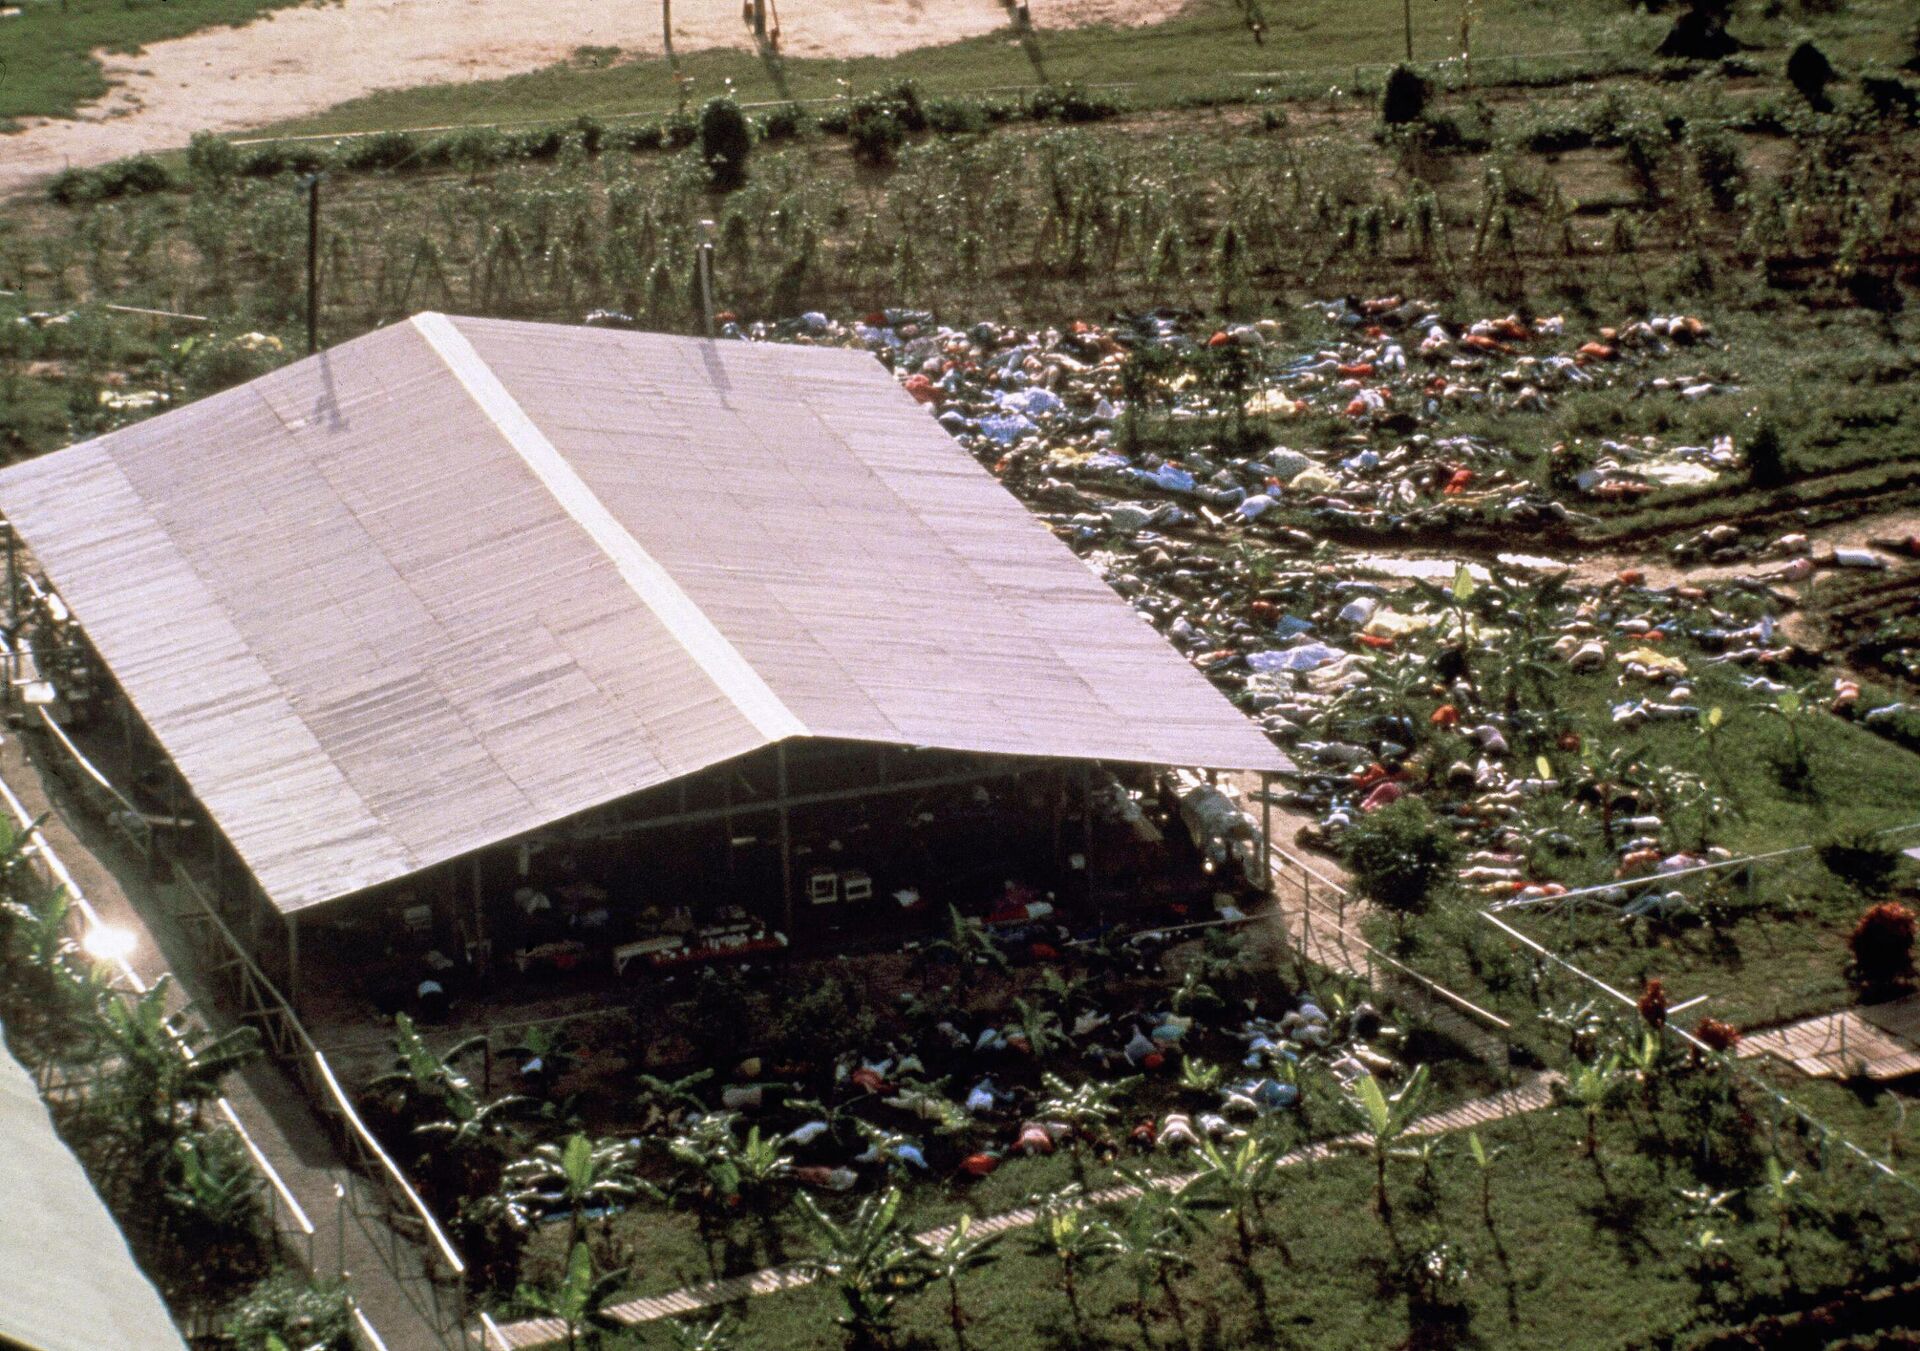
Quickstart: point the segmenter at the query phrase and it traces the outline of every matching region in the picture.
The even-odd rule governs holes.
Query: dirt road
[[[89,166],[132,154],[181,146],[198,130],[237,131],[308,114],[377,90],[495,78],[567,61],[582,46],[615,47],[628,54],[658,54],[662,45],[660,13],[653,5],[615,5],[603,0],[547,0],[533,8],[518,0],[340,0],[336,3],[281,10],[243,28],[217,28],[153,45],[137,55],[102,57],[113,91],[73,121],[31,121],[27,130],[0,138],[0,201],[69,165]],[[888,55],[994,31],[1008,22],[1000,0],[786,0],[777,6],[784,54],[798,58]],[[738,0],[677,0],[673,5],[675,49],[683,53],[715,46],[753,47]],[[1042,27],[1146,23],[1166,18],[1182,0],[1047,0],[1034,11]]]

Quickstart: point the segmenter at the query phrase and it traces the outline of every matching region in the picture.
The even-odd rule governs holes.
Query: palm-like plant
[[[1498,1145],[1490,1147],[1484,1144],[1476,1131],[1469,1131],[1468,1136],[1468,1152],[1476,1168],[1480,1181],[1481,1210],[1483,1222],[1490,1232],[1493,1228],[1491,1183],[1494,1163],[1506,1150],[1506,1146]]]
[[[686,1320],[671,1320],[668,1325],[677,1351],[730,1351],[735,1346],[734,1325],[725,1314],[704,1322],[694,1322]]]
[[[1765,1162],[1762,1190],[1777,1219],[1776,1252],[1784,1252],[1793,1216],[1800,1202],[1796,1190],[1803,1179],[1798,1170],[1784,1168],[1777,1155],[1769,1155]]]
[[[1201,1139],[1199,1153],[1201,1166],[1195,1178],[1198,1186],[1233,1224],[1243,1264],[1250,1264],[1256,1244],[1266,1236],[1263,1195],[1285,1155],[1272,1139],[1250,1134],[1224,1151],[1211,1139]],[[1282,1253],[1290,1263],[1291,1258],[1282,1244]]]
[[[737,1113],[720,1113],[699,1118],[665,1143],[666,1152],[681,1174],[677,1189],[695,1202],[703,1237],[710,1234],[710,1221],[727,1217],[736,1207],[745,1206],[759,1217],[770,1250],[778,1257],[779,1235],[774,1221],[793,1162],[781,1149],[781,1138],[763,1134],[756,1125],[742,1137],[736,1134]]]
[[[1110,1224],[1086,1206],[1084,1190],[1072,1184],[1037,1200],[1040,1214],[1033,1227],[1028,1249],[1036,1254],[1053,1258],[1061,1264],[1062,1286],[1076,1330],[1084,1326],[1079,1296],[1079,1279],[1120,1254],[1124,1244]]]
[[[984,967],[1004,975],[1010,974],[1011,966],[1005,953],[981,924],[962,915],[955,906],[949,905],[948,927],[944,936],[929,943],[922,951],[923,959],[940,956],[966,969]],[[931,963],[926,963],[922,968],[931,970]]]
[[[949,1322],[957,1347],[965,1351],[967,1346],[964,1330],[967,1319],[960,1300],[959,1285],[961,1277],[987,1266],[998,1259],[997,1246],[1006,1236],[1006,1232],[987,1234],[974,1232],[971,1215],[962,1215],[954,1225],[933,1235],[916,1238],[914,1243],[924,1263],[930,1281],[942,1284],[947,1294]]]
[[[615,1330],[620,1326],[607,1307],[627,1277],[624,1270],[598,1271],[585,1243],[577,1243],[570,1250],[566,1266],[559,1282],[550,1287],[522,1286],[516,1293],[516,1300],[532,1313],[560,1320],[565,1328],[565,1344],[569,1351],[577,1351],[580,1335],[586,1329]]]
[[[1391,1205],[1387,1187],[1387,1164],[1398,1142],[1412,1127],[1428,1085],[1428,1069],[1423,1065],[1416,1068],[1399,1090],[1389,1096],[1373,1076],[1364,1076],[1346,1086],[1346,1101],[1350,1111],[1357,1117],[1376,1166],[1375,1205],[1383,1219],[1391,1216]]]
[[[542,1143],[530,1155],[507,1166],[503,1176],[503,1189],[509,1197],[509,1214],[525,1215],[564,1207],[569,1215],[568,1252],[580,1241],[586,1211],[598,1206],[614,1206],[642,1194],[657,1195],[657,1191],[636,1174],[637,1149],[630,1141],[610,1138],[596,1141],[583,1134],[574,1134],[562,1143]]]
[[[1075,1138],[1090,1137],[1101,1127],[1113,1121],[1119,1113],[1118,1099],[1138,1081],[1138,1076],[1107,1082],[1087,1080],[1071,1086],[1055,1074],[1047,1073],[1041,1077],[1045,1095],[1036,1108],[1036,1114],[1044,1120],[1061,1122],[1071,1128]]]
[[[240,1027],[219,1035],[176,1031],[166,1009],[172,978],[163,975],[144,995],[104,1002],[99,1027],[103,1047],[113,1067],[95,1095],[100,1123],[133,1178],[156,1179],[184,1133],[198,1126],[202,1109],[219,1096],[223,1079],[260,1056],[259,1035],[252,1027]]]
[[[366,1091],[383,1099],[390,1113],[413,1127],[448,1114],[447,1101],[455,1097],[478,1098],[470,1080],[455,1068],[455,1062],[486,1045],[484,1035],[467,1038],[442,1055],[434,1052],[418,1031],[412,1019],[406,1013],[396,1014],[393,1041],[395,1056],[393,1068],[371,1079]]]
[[[1166,1298],[1170,1312],[1179,1319],[1179,1302],[1172,1277],[1194,1266],[1188,1250],[1199,1228],[1195,1213],[1202,1184],[1198,1177],[1158,1178],[1123,1170],[1122,1175],[1140,1189],[1140,1194],[1117,1229],[1120,1242],[1119,1260],[1136,1285],[1136,1313],[1144,1322],[1149,1288],[1157,1283]]]
[[[54,891],[31,901],[19,897],[29,889],[15,868],[19,855],[16,846],[0,857],[0,866],[5,869],[9,899],[0,902],[0,930],[5,938],[0,950],[0,990],[10,1010],[9,1043],[23,1061],[49,1069],[63,1059],[94,1059],[90,1043],[105,986],[99,970],[85,961],[70,935],[71,903],[64,891]]]
[[[170,1241],[194,1255],[195,1274],[204,1287],[212,1287],[242,1271],[256,1268],[260,1255],[262,1181],[231,1132],[190,1132],[175,1141],[171,1170],[164,1189],[164,1226]]]
[[[685,1111],[703,1112],[707,1107],[692,1090],[715,1076],[715,1070],[708,1068],[675,1080],[665,1080],[644,1073],[637,1077],[638,1105],[643,1114],[643,1126],[649,1129],[664,1121],[672,1121]]]
[[[1569,1068],[1561,1085],[1561,1091],[1568,1101],[1582,1108],[1585,1116],[1585,1135],[1583,1145],[1583,1157],[1598,1158],[1597,1120],[1601,1110],[1612,1102],[1622,1082],[1618,1056],[1610,1055],[1592,1062],[1574,1062]]]
[[[823,1212],[809,1195],[798,1197],[798,1210],[815,1239],[815,1252],[801,1264],[803,1269],[832,1284],[845,1309],[838,1321],[848,1332],[852,1345],[863,1348],[882,1347],[891,1343],[895,1307],[899,1299],[924,1286],[931,1273],[923,1252],[908,1237],[901,1211],[904,1196],[898,1188],[892,1187],[863,1201],[850,1220],[838,1223]]]

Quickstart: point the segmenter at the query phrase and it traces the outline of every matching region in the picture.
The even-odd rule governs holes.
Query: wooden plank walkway
[[[790,1265],[693,1285],[667,1294],[636,1299],[612,1307],[607,1313],[621,1324],[632,1326],[811,1285],[814,1277],[800,1266]],[[1530,1076],[1506,1091],[1417,1119],[1408,1132],[1416,1137],[1447,1134],[1550,1106],[1555,1075],[1543,1074]],[[564,1341],[567,1330],[558,1319],[532,1319],[505,1325],[499,1331],[512,1351]],[[1324,1159],[1336,1153],[1365,1149],[1365,1137],[1357,1133],[1311,1144],[1286,1154],[1279,1166],[1292,1167]],[[1032,1226],[1041,1216],[1036,1208],[1022,1208],[974,1221],[971,1232],[984,1236]],[[1141,1196],[1141,1188],[1130,1184],[1090,1192],[1079,1205],[1121,1204]],[[939,1243],[950,1235],[952,1226],[942,1226],[916,1235],[928,1243]],[[1176,1173],[1155,1180],[1158,1186],[1174,1187],[1192,1179],[1195,1173]]]
[[[1739,1045],[1740,1056],[1770,1054],[1791,1064],[1810,1076],[1843,1079],[1859,1076],[1881,1082],[1920,1072],[1920,994],[1894,1001],[1818,1015],[1747,1036]]]

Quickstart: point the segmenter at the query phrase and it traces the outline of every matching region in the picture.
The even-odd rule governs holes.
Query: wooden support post
[[[1263,890],[1270,894],[1273,890],[1272,875],[1271,814],[1270,792],[1271,788],[1271,775],[1263,771],[1260,778],[1261,789],[1261,829],[1262,835],[1261,858]]]
[[[288,955],[287,960],[288,971],[286,996],[289,1006],[298,1014],[301,1008],[300,986],[299,918],[297,914],[288,914],[285,919]]]
[[[1092,800],[1092,762],[1082,762],[1080,774],[1083,870],[1086,876],[1087,893],[1095,911],[1097,923],[1104,924],[1104,907],[1101,901],[1096,878],[1093,844],[1094,830]]]
[[[789,784],[786,742],[776,744],[777,789],[780,841],[783,928],[791,945],[797,938],[794,929],[794,899],[792,865],[792,846],[790,812],[788,804]]]

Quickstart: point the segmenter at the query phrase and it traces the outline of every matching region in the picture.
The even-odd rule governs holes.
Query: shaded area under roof
[[[34,1351],[186,1351],[158,1292],[135,1263],[122,1234],[79,1163],[58,1135],[30,1075],[0,1043],[0,1218],[0,1342]]]
[[[1236,769],[1286,769],[1286,757],[939,427],[870,354],[425,314],[168,414],[0,473],[0,502],[135,705],[275,905],[286,913],[380,884],[793,736],[1031,756]]]

